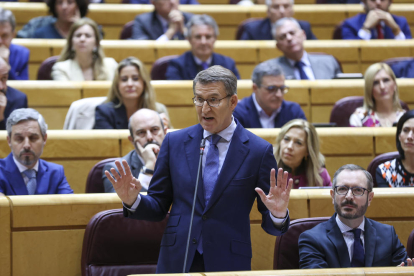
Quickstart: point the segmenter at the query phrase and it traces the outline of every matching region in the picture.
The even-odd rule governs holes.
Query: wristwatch
[[[141,168],[141,173],[148,174],[154,175],[152,174],[154,174],[154,170],[151,170],[147,168],[144,166]]]

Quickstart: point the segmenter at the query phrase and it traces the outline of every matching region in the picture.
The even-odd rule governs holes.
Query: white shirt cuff
[[[164,34],[160,36],[156,41],[162,42],[166,41],[169,41],[169,38]]]
[[[282,218],[284,219],[274,217],[270,211],[269,210],[270,216],[274,224],[277,228],[279,228],[284,224],[286,220],[289,216],[289,211],[287,208],[287,213],[285,217],[286,218]]]
[[[148,190],[149,184],[152,178],[152,176],[150,175],[145,174],[141,173],[140,173],[138,177],[138,179],[140,182],[142,187],[146,189],[147,190]]]
[[[367,31],[363,29],[360,29],[358,32],[358,37],[364,40],[370,40],[371,38],[371,32]]]
[[[137,197],[137,198],[133,205],[129,208],[126,206],[124,202],[122,203],[123,205],[129,212],[134,213],[136,210],[139,204],[141,199],[141,195],[139,193]]]
[[[397,40],[405,40],[406,38],[404,33],[400,30],[400,33],[397,35],[396,35],[394,39]]]

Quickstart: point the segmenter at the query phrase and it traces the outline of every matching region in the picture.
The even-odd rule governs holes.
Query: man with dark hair
[[[129,119],[129,125],[130,135],[128,138],[135,148],[121,159],[126,160],[130,167],[132,173],[140,182],[142,186],[142,192],[146,192],[147,190],[153,174],[156,161],[162,142],[167,132],[167,127],[165,127],[159,114],[155,111],[146,108],[142,108],[135,112]],[[102,171],[102,176],[105,192],[115,192],[112,184],[105,174],[105,171],[110,171],[110,169],[116,167],[115,162],[113,162],[105,165]]]
[[[12,152],[5,158],[0,160],[0,194],[9,196],[14,195],[54,194],[69,194],[73,192],[66,179],[62,166],[39,159],[47,140],[47,125],[44,120],[43,116],[33,109],[27,108],[22,108],[13,111],[10,115],[7,121],[7,140]]]
[[[287,173],[279,169],[276,183],[275,172],[277,168],[272,145],[248,131],[231,115],[237,104],[237,79],[231,71],[220,66],[214,66],[200,72],[193,81],[194,102],[200,124],[188,128],[168,133],[162,144],[147,195],[140,195],[141,184],[131,173],[126,162],[123,160],[124,171],[119,161],[115,161],[120,175],[112,168],[113,179],[107,171],[106,174],[124,204],[124,215],[131,218],[149,220],[163,220],[170,209],[169,218],[162,242],[156,273],[178,273],[184,271],[189,272],[250,270],[252,253],[250,233],[250,211],[256,199],[258,209],[262,215],[262,228],[271,235],[280,235],[287,231],[289,223],[289,217],[287,208],[293,180],[287,181]],[[191,232],[187,262],[184,268],[185,253],[197,178],[202,140],[205,143],[194,210],[194,217]]]
[[[289,87],[285,86],[285,79],[281,67],[275,63],[267,61],[256,66],[252,74],[253,87],[253,91],[252,95],[241,100],[234,111],[234,115],[245,128],[280,128],[286,123],[291,120],[300,118],[306,120],[304,113],[298,103],[285,101],[284,96],[288,91]]]
[[[357,165],[350,164],[340,167],[334,176],[332,188],[330,192],[336,213],[326,222],[321,223],[310,230],[303,232],[299,238],[300,268],[334,268],[357,267],[392,266],[403,265],[406,260],[408,265],[412,265],[412,260],[407,258],[406,250],[399,240],[395,232],[394,227],[374,221],[365,217],[366,211],[374,196],[373,187],[373,179],[369,172]]]
[[[193,80],[197,74],[199,72],[211,66],[219,65],[232,71],[235,76],[240,79],[239,73],[236,67],[234,60],[229,57],[214,53],[214,45],[218,35],[219,35],[219,30],[216,22],[211,16],[203,14],[204,15],[194,15],[187,24],[187,38],[191,46],[191,51],[186,52],[180,56],[170,61],[169,65],[166,72],[166,80]]]

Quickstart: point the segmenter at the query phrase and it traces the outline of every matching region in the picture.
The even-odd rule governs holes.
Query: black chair
[[[134,21],[129,21],[131,22],[128,22],[124,25],[122,30],[121,31],[120,38],[121,40],[125,40],[131,38],[132,36],[132,32]]]
[[[51,73],[53,65],[57,62],[60,56],[52,56],[43,61],[38,70],[37,75],[37,80],[53,80],[51,76]]]
[[[165,56],[160,58],[155,61],[152,67],[151,72],[151,79],[154,80],[166,80],[166,78],[165,76],[170,60],[174,59],[178,57],[178,55],[171,55],[169,56]]]
[[[105,191],[102,179],[102,171],[104,166],[108,163],[114,162],[115,161],[119,159],[120,158],[108,158],[97,163],[91,170],[88,175],[86,184],[85,193],[105,193]]]

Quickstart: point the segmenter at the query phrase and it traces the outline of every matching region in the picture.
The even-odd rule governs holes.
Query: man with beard
[[[54,194],[69,194],[73,193],[66,179],[62,166],[39,159],[47,140],[47,125],[42,116],[36,110],[28,108],[23,108],[12,111],[7,121],[7,140],[12,152],[5,158],[0,160],[0,194],[9,196],[12,195]]]
[[[404,266],[406,260],[408,265],[412,265],[412,260],[408,258],[404,247],[399,240],[393,226],[380,223],[367,218],[364,215],[374,196],[372,175],[360,166],[349,164],[341,167],[334,175],[331,195],[336,213],[326,222],[321,223],[310,230],[306,231],[300,235],[299,240],[300,268],[330,268],[392,266]]]
[[[133,145],[135,149],[130,152],[125,156],[121,158],[127,161],[131,169],[133,176],[140,180],[142,187],[142,191],[147,191],[150,182],[154,171],[155,164],[159,150],[166,134],[167,129],[158,113],[149,109],[144,108],[135,112],[129,119],[129,125],[130,135],[128,138]],[[105,192],[115,192],[113,186],[105,174],[105,171],[110,171],[111,168],[116,168],[115,162],[113,162],[105,165],[102,171],[102,176]]]

